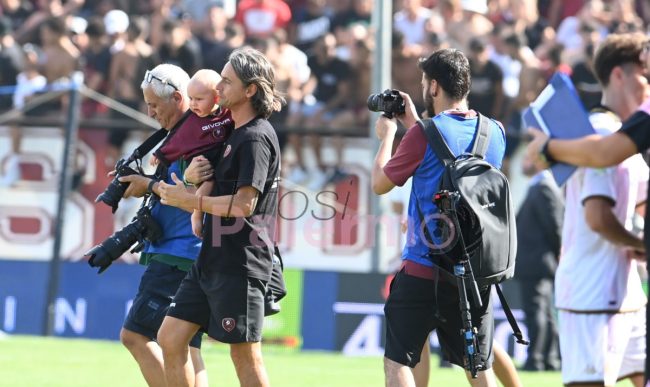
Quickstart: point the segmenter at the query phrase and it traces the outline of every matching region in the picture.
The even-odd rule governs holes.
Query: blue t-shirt
[[[152,209],[152,217],[156,220],[163,230],[163,237],[155,243],[147,243],[143,252],[157,254],[167,254],[196,261],[201,247],[201,240],[193,235],[191,224],[191,213],[172,206],[168,206],[157,202]],[[182,158],[170,164],[165,181],[166,183],[175,184],[170,177],[173,172],[180,177],[184,176],[181,170],[180,162],[184,162]]]
[[[431,147],[427,144],[423,159],[415,171],[412,178],[412,187],[408,209],[408,227],[406,245],[403,251],[402,259],[410,260],[430,267],[434,266],[428,256],[430,248],[424,238],[426,232],[422,227],[417,206],[419,202],[423,214],[435,214],[437,210],[432,200],[434,194],[438,189],[440,179],[444,170],[443,164],[437,157]],[[442,113],[434,117],[434,122],[442,134],[452,153],[457,156],[463,153],[471,151],[477,129],[478,118],[448,113]],[[500,168],[505,150],[505,133],[502,127],[495,121],[486,117],[489,121],[490,133],[489,144],[485,159],[495,167]],[[436,228],[435,221],[427,221],[428,230],[432,235]],[[436,241],[434,236],[435,243],[441,243],[441,241]],[[410,130],[420,130],[418,127]]]

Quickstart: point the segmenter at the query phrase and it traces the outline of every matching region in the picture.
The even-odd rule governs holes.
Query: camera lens
[[[116,169],[117,173],[115,177],[111,182],[104,192],[101,193],[95,200],[96,203],[103,202],[112,208],[112,212],[115,213],[116,209],[118,208],[119,202],[123,196],[129,184],[130,183],[123,183],[119,181],[120,177],[138,174],[135,170],[127,166],[118,166],[123,162],[120,160]]]
[[[383,102],[382,95],[380,94],[372,94],[368,97],[367,104],[368,108],[370,111],[377,112],[383,111]]]
[[[140,222],[136,219],[121,230],[117,231],[103,242],[89,250],[84,256],[88,260],[90,267],[101,267],[100,273],[114,261],[120,257],[137,241],[142,232]]]
[[[124,194],[129,183],[123,183],[118,180],[119,177],[116,177],[109,185],[104,192],[101,193],[95,200],[95,202],[103,202],[112,208],[112,212],[114,213],[118,207],[119,202]]]
[[[122,229],[116,232],[100,244],[94,247],[83,256],[88,259],[88,262],[91,267],[101,267],[99,273],[103,272],[114,260],[116,260],[127,251],[137,242],[140,242],[133,250],[134,252],[144,245],[144,240],[155,242],[163,237],[163,231],[159,224],[154,220],[148,207],[142,207],[138,212],[133,221]]]

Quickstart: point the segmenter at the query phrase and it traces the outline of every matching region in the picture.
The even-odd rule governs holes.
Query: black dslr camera
[[[120,177],[138,174],[143,174],[139,163],[140,159],[136,157],[136,152],[132,156],[127,159],[121,159],[117,162],[115,167],[116,175],[106,189],[95,199],[95,203],[103,202],[111,207],[114,214],[117,209],[118,205],[130,183],[124,183],[119,181]],[[135,170],[128,165],[135,160],[136,162],[138,170]]]
[[[91,267],[100,267],[99,275],[128,250],[137,242],[139,243],[130,251],[133,253],[141,251],[144,246],[145,241],[155,242],[162,237],[163,231],[159,224],[152,218],[150,206],[154,203],[150,203],[151,205],[141,207],[131,222],[121,230],[117,231],[103,242],[97,245],[84,254],[84,258],[88,258],[88,262]]]
[[[142,157],[147,154],[159,143],[167,136],[168,132],[166,129],[160,129],[140,144],[127,159],[121,159],[117,162],[115,167],[116,175],[104,192],[96,198],[95,203],[101,201],[112,207],[112,212],[115,213],[119,203],[130,183],[123,183],[119,181],[120,177],[136,174],[144,175],[142,167]],[[134,161],[137,169],[133,169],[129,165]]]
[[[389,118],[393,118],[393,114],[400,114],[405,113],[405,102],[397,90],[386,89],[384,92],[377,94],[372,94],[368,97],[367,104],[369,110],[375,112],[382,112]]]

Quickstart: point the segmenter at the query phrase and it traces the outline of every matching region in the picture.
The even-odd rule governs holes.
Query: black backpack
[[[467,291],[465,287],[468,280],[474,301],[479,303],[477,285],[484,286],[494,284],[505,314],[512,328],[517,342],[526,345],[529,343],[524,338],[501,290],[499,283],[514,276],[517,243],[515,216],[508,181],[504,174],[485,160],[490,137],[489,120],[478,113],[477,131],[471,153],[464,153],[456,157],[452,153],[439,130],[431,119],[418,121],[431,148],[444,166],[438,189],[431,200],[436,204],[438,213],[425,215],[437,219],[436,237],[439,242],[435,244],[420,205],[416,205],[425,236],[431,247],[430,254],[434,263],[446,277],[458,280],[458,273],[454,272],[457,264],[466,259],[469,272],[460,272],[461,300],[465,301]]]
[[[457,157],[453,155],[440,132],[431,119],[417,122],[422,128],[432,149],[445,168],[437,191],[432,199],[438,208],[436,237],[443,242],[432,245],[431,254],[439,258],[440,266],[448,271],[453,264],[468,254],[474,277],[479,285],[496,284],[513,277],[516,253],[516,234],[515,213],[512,202],[508,181],[503,173],[486,161],[485,156],[490,138],[489,121],[479,113],[477,133],[471,153],[463,153]],[[432,234],[427,231],[426,236],[430,238]],[[425,219],[421,212],[420,219]]]

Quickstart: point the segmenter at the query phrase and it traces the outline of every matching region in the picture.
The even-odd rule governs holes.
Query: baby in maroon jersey
[[[228,109],[222,108],[218,105],[219,99],[218,93],[216,87],[221,78],[219,74],[213,70],[203,69],[197,71],[191,79],[188,85],[187,90],[190,102],[190,109],[198,118],[202,118],[204,122],[197,125],[201,129],[200,136],[206,132],[212,133],[214,138],[220,140],[220,145],[226,141],[235,126]],[[203,215],[202,211],[195,210],[191,217],[193,233],[200,238],[202,233]],[[209,180],[201,184],[195,195],[210,196],[214,182]]]
[[[171,132],[161,146],[154,154],[151,163],[156,164],[161,162],[166,165],[181,158],[181,175],[193,157],[208,159],[213,166],[220,156],[222,147],[234,128],[234,123],[229,110],[218,106],[219,99],[216,87],[222,78],[215,70],[201,69],[196,72],[187,85],[187,92],[189,99],[189,109],[181,126]],[[203,213],[195,210],[191,218],[193,232],[197,237],[201,237]],[[213,181],[205,181],[197,190],[197,195],[209,196],[213,185]]]

